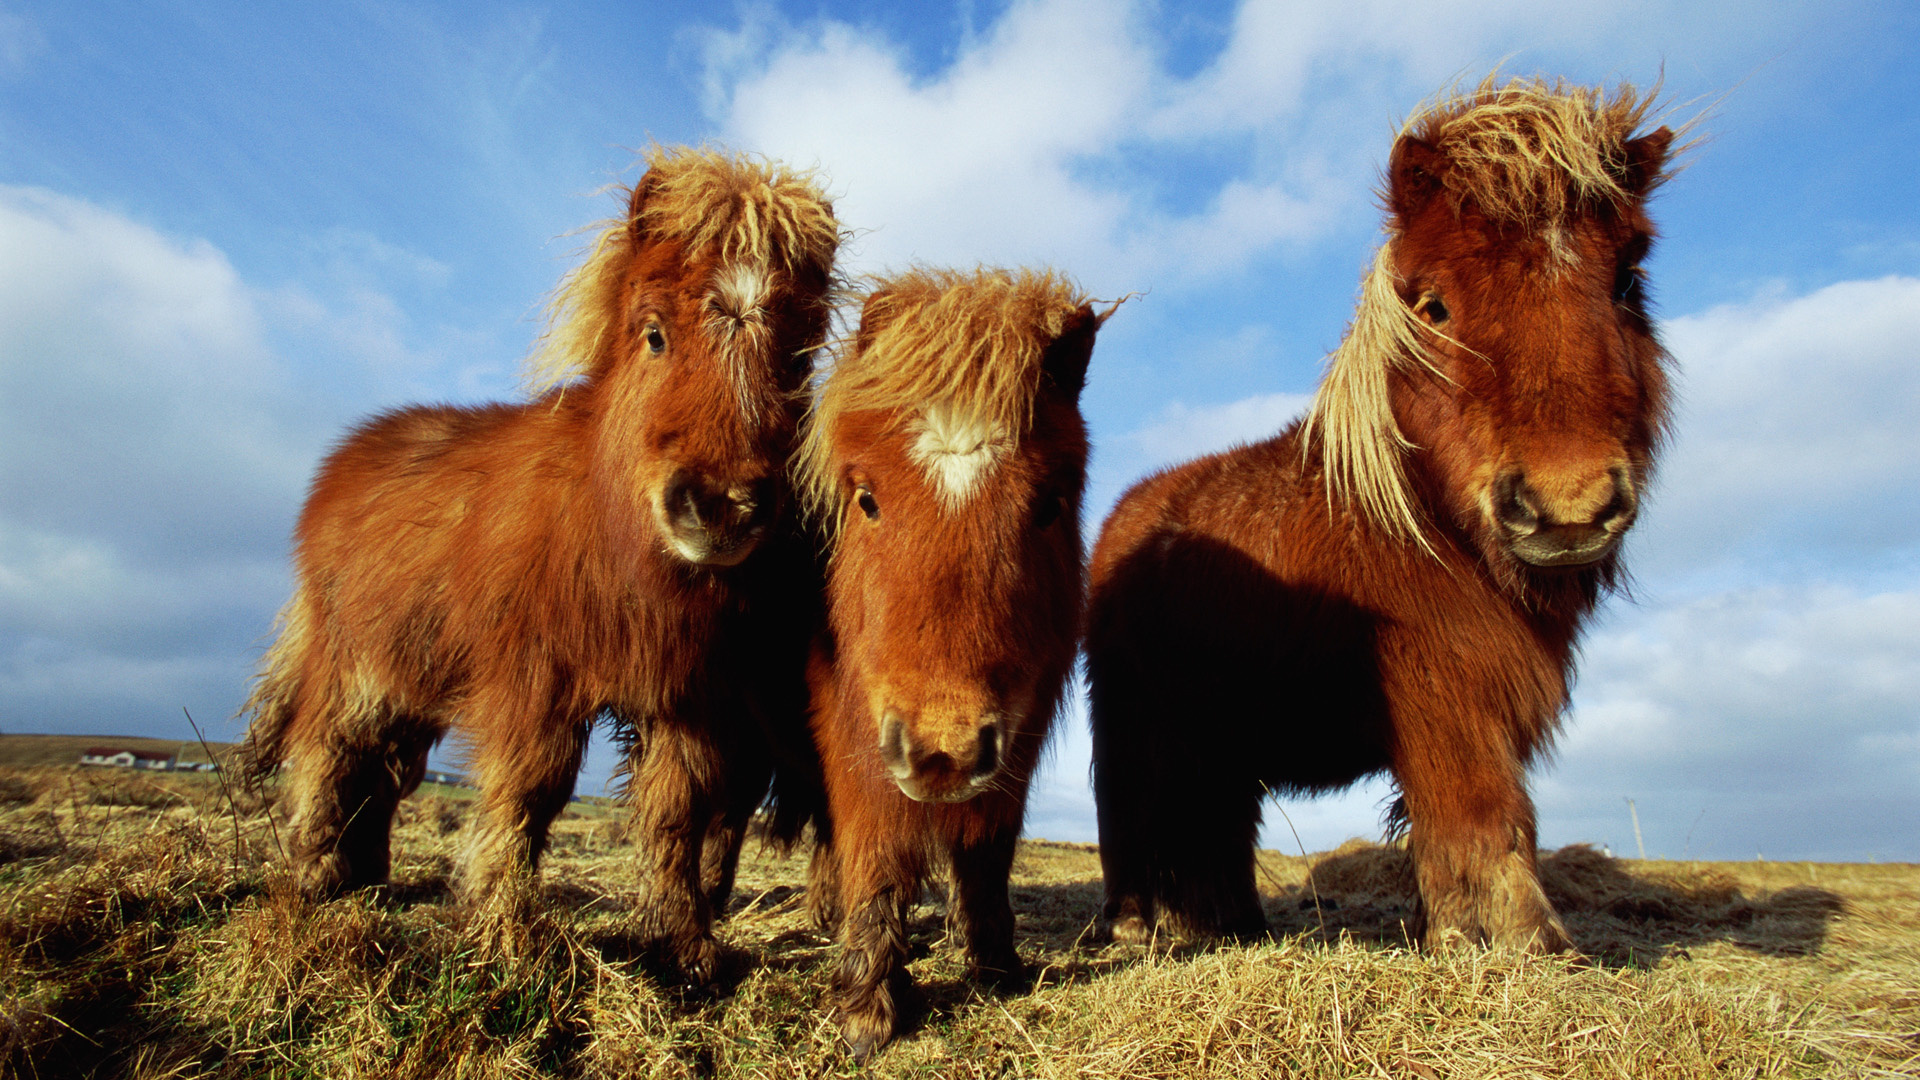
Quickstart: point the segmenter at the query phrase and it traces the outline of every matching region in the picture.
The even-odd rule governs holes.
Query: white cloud
[[[1312,401],[1312,394],[1280,393],[1254,396],[1216,406],[1194,407],[1175,401],[1164,408],[1159,418],[1148,426],[1122,436],[1117,441],[1148,468],[1163,467],[1240,445],[1270,438],[1303,414]]]
[[[273,611],[287,594],[287,541],[306,481],[341,417],[334,397],[311,389],[269,343],[284,330],[330,328],[341,320],[297,292],[264,293],[247,286],[224,255],[204,241],[176,239],[85,201],[38,189],[0,187],[0,709],[10,730],[174,725],[183,703],[204,720],[224,720],[240,696]]]
[[[1674,441],[1631,557],[1644,579],[1677,579],[1733,564],[1766,573],[1788,564],[1807,564],[1813,577],[1841,572],[1841,565],[1920,548],[1920,379],[1914,344],[1920,340],[1920,280],[1907,277],[1837,283],[1800,298],[1774,294],[1668,321],[1664,333],[1679,366],[1681,399]]]
[[[915,82],[898,52],[844,24],[828,22],[804,31],[752,22],[736,34],[715,37],[708,54],[742,68],[723,97],[723,124],[733,142],[800,164],[821,163],[841,195],[835,207],[843,220],[869,232],[856,247],[868,270],[918,260],[960,263],[1042,261],[1102,247],[1128,209],[1126,197],[1080,180],[1075,162],[1110,150],[1142,108],[1153,76],[1152,59],[1136,40],[1131,18],[1090,0],[1018,4],[935,80]],[[773,39],[772,52],[750,67],[754,41]]]
[[[41,532],[111,537],[122,547],[149,552],[232,552],[262,539],[251,519],[271,513],[279,520],[273,532],[284,536],[288,496],[300,489],[313,456],[318,433],[288,428],[289,374],[269,355],[258,307],[225,258],[203,242],[181,243],[86,203],[38,190],[0,187],[0,487],[8,520]],[[282,406],[278,417],[260,406],[267,400]]]
[[[828,19],[797,26],[764,9],[752,10],[737,30],[704,37],[708,108],[731,142],[800,164],[822,165],[841,193],[839,215],[866,234],[851,252],[866,272],[919,260],[945,263],[1050,261],[1073,268],[1100,294],[1204,283],[1287,247],[1372,217],[1371,187],[1395,123],[1418,97],[1519,55],[1513,70],[1530,71],[1527,55],[1558,49],[1593,50],[1599,39],[1643,61],[1651,78],[1679,24],[1712,20],[1668,4],[1658,14],[1597,2],[1546,6],[1521,2],[1432,4],[1415,15],[1389,0],[1343,4],[1251,0],[1237,8],[1224,45],[1192,75],[1175,75],[1160,35],[1163,15],[1150,5],[1074,0],[1020,0],[932,74],[918,75],[901,47],[868,30]],[[1747,32],[1764,37],[1779,31],[1749,19]],[[1618,79],[1610,68],[1590,77]]]
[[[1838,858],[1920,858],[1909,823],[1920,819],[1920,591],[1870,592],[1835,586],[1764,586],[1721,593],[1659,610],[1622,610],[1588,642],[1575,703],[1553,767],[1539,784],[1539,800],[1548,840],[1607,840],[1620,852],[1631,835],[1623,799],[1637,799],[1650,854]]]

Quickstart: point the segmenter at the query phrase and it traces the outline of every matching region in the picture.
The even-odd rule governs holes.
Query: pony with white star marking
[[[1097,330],[1105,319],[1070,283],[1050,272],[983,270],[971,273],[916,271],[882,282],[867,296],[856,336],[815,393],[799,456],[800,488],[829,535],[828,624],[812,662],[813,730],[822,765],[828,813],[811,889],[837,890],[841,951],[833,982],[841,1029],[856,1055],[863,1058],[895,1035],[909,984],[905,914],[930,872],[944,863],[952,880],[950,918],[974,975],[1004,982],[1021,977],[1007,883],[1029,785],[1075,658],[1084,599],[1080,514],[1088,442],[1078,403]]]

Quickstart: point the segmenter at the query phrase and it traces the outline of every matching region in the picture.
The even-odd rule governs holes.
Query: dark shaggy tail
[[[287,742],[296,712],[301,672],[301,656],[306,650],[309,629],[302,596],[298,591],[275,619],[276,639],[263,658],[249,697],[239,712],[251,718],[246,735],[233,757],[239,781],[249,789],[256,789],[276,772],[287,756]]]

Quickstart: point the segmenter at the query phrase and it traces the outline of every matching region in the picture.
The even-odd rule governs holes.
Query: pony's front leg
[[[1018,829],[1000,830],[979,841],[954,843],[950,848],[953,894],[948,926],[961,942],[968,961],[969,977],[1004,988],[1016,986],[1024,979],[1024,966],[1014,945],[1014,918],[1009,895],[1010,870],[1017,844]]]
[[[478,816],[472,831],[462,875],[462,892],[470,902],[503,904],[510,913],[519,913],[532,899],[533,876],[548,839],[551,823],[564,809],[573,792],[588,735],[591,716],[574,717],[524,710],[486,714],[502,718],[502,722],[473,729],[473,778],[480,790]]]
[[[861,840],[843,836],[844,852],[858,851],[861,856],[853,865],[841,867],[841,949],[833,977],[834,999],[841,1032],[856,1060],[862,1062],[896,1035],[901,1025],[901,1011],[913,989],[907,967],[909,952],[905,918],[918,886],[917,876],[903,862],[898,853],[875,844],[852,847]]]
[[[664,947],[667,961],[690,982],[708,984],[718,974],[719,950],[712,933],[713,912],[703,880],[703,864],[722,796],[721,756],[707,733],[693,726],[657,724],[637,746],[636,760],[630,763],[631,830],[638,843],[640,895],[634,908],[643,937]]]
[[[1492,746],[1465,750],[1455,743],[1445,752],[1422,756],[1415,746],[1394,769],[1405,800],[1421,907],[1416,923],[1424,945],[1441,950],[1463,944],[1481,944],[1540,953],[1571,951],[1572,941],[1544,893],[1537,874],[1535,816],[1520,766],[1505,749]]]

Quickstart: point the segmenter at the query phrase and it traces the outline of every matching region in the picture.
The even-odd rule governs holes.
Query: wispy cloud
[[[287,591],[287,538],[312,467],[346,416],[337,374],[376,353],[419,365],[392,333],[393,305],[374,290],[361,291],[366,309],[344,320],[335,304],[292,289],[263,291],[244,282],[224,254],[203,241],[175,238],[85,201],[30,188],[0,187],[0,547],[0,693],[14,729],[83,726],[87,717],[128,717],[166,724],[184,703],[206,718],[224,719],[239,699],[252,650]],[[273,340],[316,330],[332,330],[330,391],[323,391],[275,349]]]

